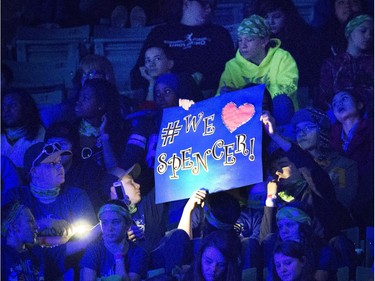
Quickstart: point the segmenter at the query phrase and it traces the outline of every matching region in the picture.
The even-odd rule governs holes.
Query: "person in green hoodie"
[[[228,61],[222,74],[217,92],[218,95],[240,89],[255,84],[265,84],[267,89],[273,98],[281,94],[286,94],[292,100],[295,110],[299,108],[296,94],[299,76],[298,68],[294,59],[290,53],[280,48],[281,40],[274,38],[270,38],[271,32],[270,28],[264,19],[257,15],[253,15],[244,19],[239,26],[237,31],[239,47],[234,58]]]

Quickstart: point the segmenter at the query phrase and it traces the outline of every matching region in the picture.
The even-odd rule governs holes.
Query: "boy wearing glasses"
[[[261,117],[265,130],[270,137],[280,148],[271,154],[269,169],[274,180],[269,182],[267,188],[267,196],[265,214],[268,207],[275,209],[274,207],[281,206],[289,202],[300,201],[310,205],[314,212],[317,224],[313,224],[313,228],[317,235],[324,238],[328,241],[339,234],[342,229],[350,227],[352,223],[347,210],[337,200],[333,186],[328,174],[317,164],[309,154],[280,135],[275,130],[275,120],[268,112],[264,112]],[[269,231],[261,227],[261,241]],[[269,220],[262,220],[262,225],[268,224]],[[320,229],[316,226],[320,225]]]
[[[25,173],[29,175],[29,185],[15,188],[2,195],[2,204],[16,200],[30,209],[34,215],[39,229],[39,239],[42,244],[53,245],[57,245],[65,243],[71,236],[75,234],[76,227],[83,224],[88,228],[98,223],[91,203],[85,191],[74,187],[67,187],[63,186],[65,179],[65,171],[60,161],[62,155],[72,154],[67,150],[61,150],[60,144],[54,143],[48,144],[40,142],[33,145],[26,151],[24,159],[24,165]]]
[[[326,113],[317,109],[310,107],[297,111],[294,115],[291,121],[293,127],[296,135],[296,139],[298,144],[303,150],[308,152],[314,159],[329,175],[334,186],[337,199],[348,209],[350,209],[357,191],[358,183],[358,170],[356,162],[348,158],[343,156],[335,149],[334,150],[330,144],[331,123],[329,118]]]

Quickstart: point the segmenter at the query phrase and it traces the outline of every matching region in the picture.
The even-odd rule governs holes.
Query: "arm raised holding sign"
[[[184,230],[189,236],[191,240],[193,238],[191,218],[192,213],[194,209],[195,208],[199,206],[202,207],[204,206],[204,201],[206,198],[208,193],[205,189],[201,189],[194,192],[188,201],[185,206],[180,220],[178,225],[178,229]]]
[[[291,148],[291,142],[287,140],[277,133],[276,128],[275,118],[267,111],[264,111],[260,118],[260,121],[262,121],[265,129],[267,133],[273,141],[275,141],[280,147],[280,148],[286,152]]]

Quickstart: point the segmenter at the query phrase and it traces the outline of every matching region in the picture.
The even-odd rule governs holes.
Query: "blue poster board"
[[[240,187],[263,181],[261,153],[262,149],[262,123],[260,119],[262,111],[262,103],[265,86],[260,85],[254,87],[243,89],[199,102],[191,106],[189,110],[178,107],[164,109],[162,121],[158,139],[155,162],[155,177],[156,203],[160,203],[189,198],[194,191],[201,188],[205,188],[211,193]]]

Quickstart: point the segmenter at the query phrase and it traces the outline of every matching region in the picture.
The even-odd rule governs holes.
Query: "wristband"
[[[275,203],[273,199],[271,198],[267,198],[265,202],[265,206],[268,207],[275,207]]]

